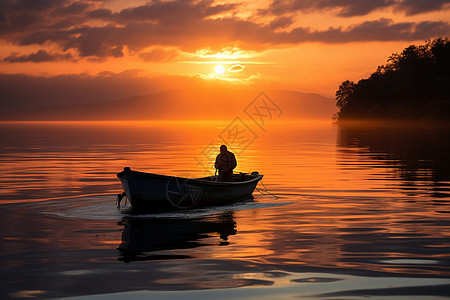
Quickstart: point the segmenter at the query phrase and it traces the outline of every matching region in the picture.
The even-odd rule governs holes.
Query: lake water
[[[1,252],[0,257],[0,299],[10,298],[159,299],[441,299],[450,297],[450,131],[448,126],[432,127],[419,125],[370,127],[359,124],[339,126],[326,122],[271,122],[262,127],[238,119],[229,122],[177,123],[104,122],[20,123],[1,124],[0,187]],[[221,141],[226,141],[238,159],[238,172],[257,171],[265,176],[254,195],[254,199],[226,206],[156,214],[134,215],[127,206],[115,207],[115,195],[123,190],[115,174],[127,166],[141,171],[189,177],[214,174],[213,161]]]

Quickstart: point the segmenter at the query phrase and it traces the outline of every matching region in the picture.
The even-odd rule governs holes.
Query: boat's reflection
[[[174,251],[190,249],[202,246],[213,245],[218,245],[222,246],[228,244],[228,236],[236,234],[236,224],[233,217],[233,212],[227,212],[216,215],[193,218],[153,218],[149,219],[143,218],[124,218],[118,223],[124,226],[122,234],[122,242],[119,247],[120,255],[118,259],[125,262],[138,261],[168,259],[181,259],[191,257],[192,251]]]

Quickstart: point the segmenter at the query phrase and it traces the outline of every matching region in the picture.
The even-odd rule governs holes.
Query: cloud
[[[128,24],[129,22],[144,21],[155,21],[166,24],[176,23],[180,23],[180,21],[197,20],[202,20],[234,9],[239,5],[233,4],[215,4],[214,1],[208,0],[195,1],[189,0],[162,1],[158,0],[154,0],[138,7],[128,8],[123,10],[118,13],[111,15],[111,19],[124,24]]]
[[[49,53],[44,50],[38,50],[37,52],[26,55],[20,55],[17,53],[13,53],[7,57],[2,60],[5,62],[12,63],[35,62],[33,63],[48,62],[59,61],[74,60],[73,56],[69,53]]]
[[[293,43],[310,42],[339,43],[359,42],[380,41],[400,41],[423,40],[432,37],[436,37],[448,34],[450,31],[450,24],[445,22],[429,22],[427,21],[418,23],[412,22],[406,22],[396,23],[390,19],[382,18],[378,20],[368,21],[347,27],[332,27],[326,30],[320,31],[312,31],[307,28],[297,28],[286,34],[279,42]]]
[[[180,51],[176,49],[172,48],[167,48],[169,49],[158,47],[157,47],[147,51],[139,53],[139,55],[144,61],[161,62],[168,62],[173,61],[180,57],[181,55]]]
[[[245,67],[245,66],[240,64],[237,64],[233,65],[227,69],[227,71],[232,72],[238,72],[242,71]]]
[[[61,20],[65,17],[67,17],[67,12],[73,10],[73,5],[78,6],[83,5],[84,2],[80,1],[73,3],[67,0],[49,0],[29,1],[12,0],[8,1],[0,1],[0,36],[5,35],[10,35],[13,33],[20,33],[29,30],[36,31],[46,27],[50,24],[52,24]],[[78,9],[79,14],[83,11]],[[59,11],[60,15],[54,14]]]
[[[113,15],[112,11],[108,9],[102,8],[98,9],[96,9],[88,12],[87,15],[88,18],[97,19],[111,19]]]
[[[360,0],[356,1],[352,0],[275,0],[270,4],[269,11],[272,13],[277,15],[296,12],[294,11],[310,12],[314,12],[337,9],[337,15],[348,17],[349,16],[356,16],[365,15],[375,10],[393,5],[396,1],[392,0]]]
[[[397,2],[396,9],[397,9],[406,13],[406,15],[414,15],[428,12],[437,11],[444,9],[449,7],[450,0],[403,0]]]
[[[63,16],[78,15],[84,12],[92,6],[89,3],[85,2],[74,2],[66,6],[58,7],[53,10],[51,14],[51,15],[56,16]]]
[[[291,17],[278,17],[270,23],[269,26],[272,29],[277,29],[284,28],[290,26],[293,22]]]
[[[363,16],[375,11],[393,7],[394,10],[403,12],[408,15],[413,15],[445,9],[450,2],[449,0],[387,0],[357,0],[359,1],[351,0],[273,0],[269,7],[269,13],[276,15],[291,14],[298,11],[305,12],[303,13],[329,11],[334,13],[339,16],[344,17]]]
[[[211,0],[183,0],[165,1],[155,0],[139,6],[113,11],[101,6],[102,1],[80,1],[58,0],[26,1],[11,0],[0,3],[0,39],[20,45],[39,45],[44,49],[56,46],[64,52],[69,51],[75,56],[97,59],[135,55],[146,61],[169,61],[177,59],[177,50],[181,53],[195,53],[202,49],[218,52],[226,48],[238,48],[244,50],[264,50],[270,47],[279,47],[307,42],[332,43],[346,43],[362,41],[405,41],[420,40],[448,35],[450,31],[449,23],[442,21],[405,22],[397,23],[390,19],[373,20],[345,27],[337,26],[322,30],[306,27],[294,27],[291,16],[281,15],[285,12],[327,10],[337,9],[338,14],[342,16],[362,15],[378,9],[394,6],[403,11],[411,13],[442,8],[448,1],[433,0],[426,5],[417,0],[384,0],[380,1],[364,0],[357,1],[345,0],[306,0],[302,1],[274,0],[269,8],[270,12],[280,15],[273,18],[266,18],[266,22],[257,22],[254,18],[242,19],[235,15],[239,9],[239,4],[217,4]],[[8,61],[20,58],[15,54],[11,54]]]

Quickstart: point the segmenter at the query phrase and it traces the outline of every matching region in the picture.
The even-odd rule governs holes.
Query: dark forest
[[[403,119],[414,120],[450,120],[450,44],[448,38],[440,38],[426,41],[422,46],[410,45],[399,54],[395,53],[388,58],[386,65],[379,66],[376,71],[369,78],[360,80],[356,83],[348,80],[341,83],[336,94],[336,104],[340,111],[335,115],[335,119],[344,120],[357,119],[361,120],[372,119],[386,119],[399,120]]]

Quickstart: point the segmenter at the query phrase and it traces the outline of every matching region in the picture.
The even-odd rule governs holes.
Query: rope
[[[264,191],[267,193],[265,194],[256,187],[255,189],[263,195],[270,195],[274,197],[276,199],[277,199],[281,198],[268,191],[263,182],[262,183],[262,179],[260,182],[264,188]]]
[[[255,188],[257,191],[263,195],[270,195],[274,197],[276,199],[277,199],[281,198],[272,193],[268,191],[264,184],[262,180],[259,181],[264,188],[264,192],[266,192],[266,194],[261,191],[261,190],[256,187]],[[233,169],[233,173],[238,174],[250,174],[251,172],[252,171],[247,172],[243,172],[235,171]]]

